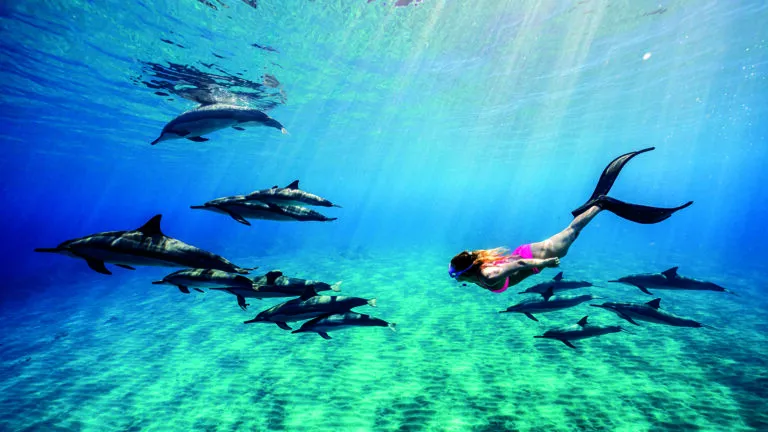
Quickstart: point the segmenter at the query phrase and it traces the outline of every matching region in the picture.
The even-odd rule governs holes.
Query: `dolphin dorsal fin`
[[[284,274],[280,271],[275,270],[277,271],[271,271],[266,274],[267,284],[272,285],[274,284],[277,279],[283,275]]]
[[[655,309],[659,309],[660,308],[660,304],[661,298],[657,298],[653,300],[646,303],[646,305],[647,305]]]
[[[313,297],[318,295],[318,294],[314,288],[310,287],[303,292],[304,293],[300,296],[300,300],[303,301],[307,300]]]
[[[562,280],[563,278],[563,272],[561,271],[554,277],[553,278],[554,281],[558,282]]]
[[[588,316],[584,316],[583,318],[579,320],[577,324],[582,327],[583,327],[588,324],[587,323]]]
[[[541,294],[545,301],[547,301],[552,297],[554,293],[554,289],[553,285],[550,285],[545,292],[541,293]]]
[[[299,187],[299,180],[295,180],[287,186],[285,187],[288,189],[298,189]]]
[[[678,267],[676,266],[660,273],[663,275],[668,279],[673,279],[677,277],[677,273]]]
[[[162,215],[158,214],[153,217],[142,226],[136,230],[144,234],[149,236],[158,235],[164,235],[161,230],[160,225]]]

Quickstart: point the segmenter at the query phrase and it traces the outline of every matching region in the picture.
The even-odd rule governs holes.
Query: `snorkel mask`
[[[469,266],[462,270],[458,271],[457,271],[453,265],[449,265],[449,276],[454,279],[458,281],[458,278],[463,274],[469,270],[475,265],[472,262]]]

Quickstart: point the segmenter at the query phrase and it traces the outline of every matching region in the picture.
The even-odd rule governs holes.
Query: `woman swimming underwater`
[[[449,275],[458,281],[472,283],[496,293],[504,292],[509,286],[515,285],[546,267],[557,267],[583,228],[602,210],[607,210],[625,219],[642,224],[655,224],[668,218],[675,212],[691,205],[692,201],[675,208],[659,208],[626,203],[607,196],[621,170],[627,162],[637,155],[655,149],[652,147],[619,156],[605,168],[591,197],[585,204],[572,212],[574,219],[565,230],[543,241],[519,246],[510,255],[505,248],[498,248],[485,250],[465,251],[455,256],[450,262]]]

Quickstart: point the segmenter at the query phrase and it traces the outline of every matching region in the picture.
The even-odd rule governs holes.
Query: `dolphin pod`
[[[162,215],[156,215],[136,230],[104,232],[66,241],[54,248],[36,248],[36,252],[56,253],[85,260],[89,267],[96,272],[109,275],[113,274],[105,266],[106,262],[123,268],[134,270],[133,266],[153,266],[199,268],[213,269],[247,275],[252,268],[241,267],[220,256],[185,243],[179,240],[166,236],[161,230],[160,224]]]
[[[355,297],[333,296],[324,296],[316,295],[313,290],[309,290],[306,294],[298,298],[277,305],[271,308],[261,312],[254,318],[243,323],[248,324],[262,322],[271,322],[277,324],[281,328],[287,330],[292,330],[286,323],[304,320],[326,315],[345,312],[349,311],[353,308],[361,306],[368,305],[372,307],[376,307],[376,299],[366,299]]]
[[[311,221],[328,222],[336,220],[303,206],[341,207],[326,199],[299,189],[299,181],[297,180],[283,188],[275,187],[270,189],[258,190],[246,195],[238,195],[219,198],[209,201],[202,205],[191,206],[192,209],[198,209],[207,210],[227,215],[239,223],[250,226],[248,219],[254,219],[278,221],[290,221],[307,222]]]

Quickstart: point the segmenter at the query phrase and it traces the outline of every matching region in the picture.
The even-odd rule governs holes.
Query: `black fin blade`
[[[284,330],[293,330],[284,322],[276,322],[277,326]]]
[[[199,137],[188,137],[187,139],[194,142],[204,142],[210,140],[207,138],[201,137],[197,136]]]
[[[164,235],[161,230],[161,225],[160,227],[162,215],[158,214],[153,217],[142,226],[136,230],[144,234],[149,236],[160,235]]]
[[[633,222],[643,224],[653,224],[661,222],[669,218],[676,212],[693,204],[692,200],[678,207],[671,208],[653,207],[628,203],[609,197],[602,197],[600,203],[601,208],[609,211],[620,217]]]
[[[292,182],[287,186],[286,185],[286,189],[298,189],[299,187],[299,180],[296,180]]]
[[[252,287],[253,282],[251,279],[245,276],[239,275],[238,275],[233,279],[238,282],[247,285],[251,285]]]
[[[178,288],[182,293],[186,294],[190,294],[189,288],[187,286],[179,285],[178,284]]]
[[[619,316],[629,322],[637,326],[639,326],[639,324],[632,319],[632,318],[625,314],[621,313],[620,312]]]
[[[569,341],[561,339],[561,343],[562,342],[567,346],[573,349],[576,349],[576,347]]]
[[[661,298],[657,298],[655,299],[650,301],[646,303],[649,306],[655,309],[659,309],[660,308],[660,304]]]
[[[660,273],[663,275],[668,279],[673,279],[677,277],[678,276],[677,272],[679,267],[676,266]]]
[[[325,332],[318,332],[319,335],[324,339],[328,340],[333,339]]]
[[[559,282],[563,279],[563,272],[561,271],[554,277],[553,278],[554,281]]]
[[[283,276],[283,273],[280,271],[270,271],[265,275],[267,280],[267,284],[269,285],[273,285],[279,277]]]
[[[580,319],[577,323],[580,326],[584,327],[587,323],[588,316],[584,316],[584,317]]]
[[[113,275],[105,266],[104,261],[85,258],[86,262],[89,267],[93,270],[99,273],[107,275]]]
[[[527,312],[523,313],[530,319],[537,322],[540,321],[531,314],[532,313]]]
[[[128,265],[122,264],[115,264],[116,266],[129,270],[137,270],[133,267]]]
[[[653,295],[646,287],[638,285],[636,285],[640,290],[646,294],[651,295]]]
[[[205,293],[205,291],[199,288],[192,288],[196,291],[201,293]]]

